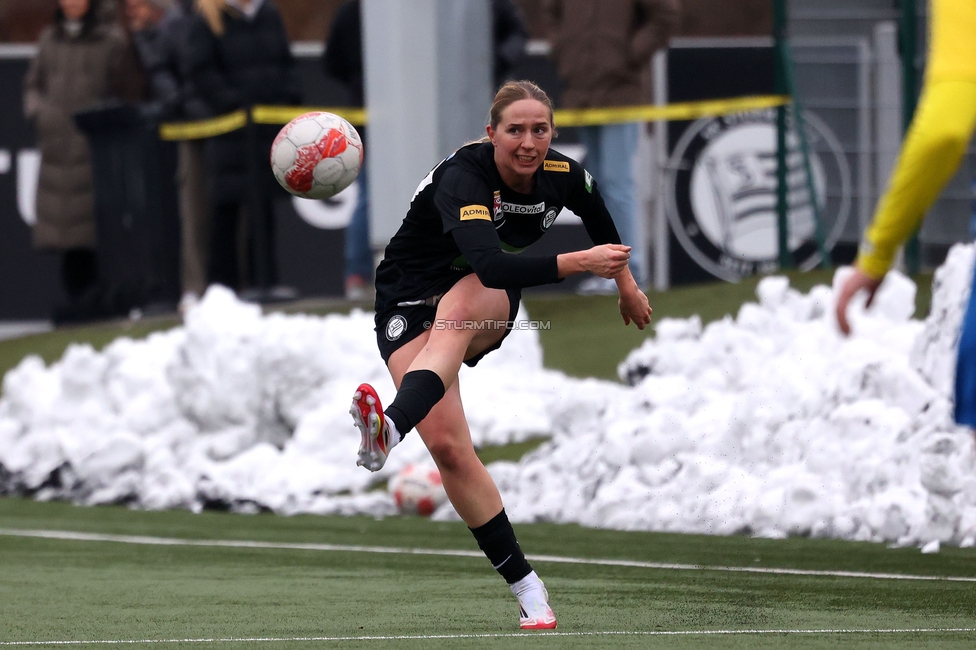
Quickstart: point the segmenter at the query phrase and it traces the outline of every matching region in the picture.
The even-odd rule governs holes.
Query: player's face
[[[495,148],[494,158],[503,180],[510,185],[521,185],[530,180],[545,158],[552,138],[552,129],[547,107],[542,103],[534,99],[522,99],[511,104],[502,111],[497,130],[488,125],[487,132]]]

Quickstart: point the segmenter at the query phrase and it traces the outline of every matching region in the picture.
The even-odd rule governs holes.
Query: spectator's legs
[[[271,288],[278,284],[278,278],[277,274],[278,266],[276,252],[276,231],[273,201],[269,198],[263,198],[259,200],[260,214],[255,227],[262,229],[257,238],[252,234],[248,239],[249,261],[248,274],[250,286],[258,287],[263,279],[266,284],[265,288]],[[263,246],[263,259],[266,260],[265,278],[261,278],[257,262],[258,258],[255,254],[255,246]]]
[[[632,273],[640,286],[646,281],[645,247],[643,242],[638,241],[637,215],[637,186],[634,178],[633,163],[637,148],[640,126],[636,123],[605,125],[601,127],[603,161],[601,165],[605,178],[602,182],[602,193],[620,234],[623,243],[633,247],[629,264]]]
[[[637,148],[640,124],[635,123],[582,127],[579,132],[580,140],[587,148],[584,165],[597,181],[602,196],[618,230],[623,243],[632,247],[629,265],[632,273],[639,285],[643,286],[646,279],[646,254],[644,242],[638,242],[637,211],[637,189],[633,171],[633,162]]]
[[[221,203],[213,205],[210,238],[209,283],[215,283],[224,285],[236,291],[239,287],[237,235],[240,205],[236,203]]]
[[[586,169],[597,181],[600,185],[602,193],[604,172],[602,165],[602,140],[600,136],[600,126],[583,126],[578,128],[577,132],[581,144],[585,146],[586,150],[582,163]],[[612,214],[615,220],[617,216]]]
[[[203,141],[199,140],[179,142],[179,158],[177,176],[181,222],[181,263],[182,291],[184,296],[191,293],[201,297],[207,286],[208,253],[209,245],[209,204],[205,179],[206,169]]]
[[[347,298],[358,299],[365,297],[366,286],[372,281],[373,271],[373,256],[370,242],[369,225],[369,197],[367,169],[364,165],[358,177],[358,196],[351,220],[345,232],[345,289]]]
[[[73,248],[62,251],[61,262],[61,280],[63,288],[72,302],[77,300],[87,291],[97,284],[98,278],[98,268],[96,252],[88,248]]]

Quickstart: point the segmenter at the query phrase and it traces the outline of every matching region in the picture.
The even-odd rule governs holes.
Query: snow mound
[[[518,463],[498,462],[490,466],[512,520],[570,522],[605,528],[770,536],[805,535],[925,545],[934,542],[970,545],[976,534],[976,476],[972,435],[951,422],[954,349],[971,279],[975,248],[959,245],[936,274],[931,315],[923,322],[911,319],[916,287],[905,275],[890,273],[869,311],[862,302],[852,305],[853,336],[840,336],[833,319],[833,289],[821,285],[802,295],[781,276],[761,280],[755,303],[744,304],[737,315],[703,326],[699,318],[659,320],[651,336],[618,366],[623,383],[574,379],[544,368],[537,330],[519,328],[475,369],[461,369],[462,396],[475,445],[502,444],[546,435],[551,440]],[[184,326],[137,341],[121,338],[101,351],[75,344],[49,368],[37,357],[28,357],[4,377],[0,402],[0,492],[89,504],[120,502],[148,509],[226,507],[241,511],[391,515],[396,511],[390,496],[372,488],[407,464],[429,458],[419,436],[411,433],[379,474],[355,467],[358,435],[347,412],[353,389],[367,380],[389,401],[395,390],[375,347],[372,315],[267,315],[216,287],[189,313]],[[434,517],[457,518],[448,503]],[[849,269],[838,269],[833,284],[841,283]]]

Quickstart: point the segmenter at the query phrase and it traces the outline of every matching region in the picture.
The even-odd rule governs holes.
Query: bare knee
[[[435,462],[442,473],[462,472],[475,455],[472,446],[449,439],[443,439],[428,443],[428,449]]]
[[[446,323],[454,323],[453,327],[448,327],[448,331],[466,331],[462,324],[471,321],[475,320],[475,315],[471,306],[461,303],[454,303],[449,308],[442,310],[437,313],[437,319]]]

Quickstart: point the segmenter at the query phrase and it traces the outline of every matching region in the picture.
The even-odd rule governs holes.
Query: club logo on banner
[[[682,133],[671,154],[666,174],[666,215],[678,242],[695,262],[717,278],[733,281],[758,273],[774,272],[778,267],[776,111],[771,109],[696,120]],[[815,193],[827,250],[834,247],[851,212],[851,178],[848,162],[836,137],[820,119],[804,112]],[[791,125],[787,135],[788,245],[798,269],[811,269],[821,260],[815,236],[815,219],[798,139]]]

